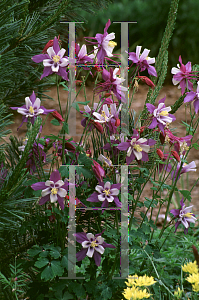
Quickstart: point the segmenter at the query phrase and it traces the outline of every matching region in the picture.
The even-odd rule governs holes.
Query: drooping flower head
[[[36,117],[41,114],[47,114],[54,111],[54,109],[47,109],[42,106],[40,106],[41,102],[41,101],[38,97],[37,99],[33,90],[32,96],[28,97],[25,98],[25,102],[26,104],[21,107],[11,107],[11,109],[16,110],[17,110],[17,112],[23,115],[22,120],[22,122],[18,129],[23,125],[23,123],[28,121],[28,118],[32,124],[34,124]]]
[[[155,58],[152,58],[148,57],[150,50],[146,49],[145,48],[143,52],[140,56],[141,48],[141,46],[137,46],[136,48],[136,52],[130,52],[129,55],[129,61],[130,59],[133,63],[134,64],[139,67],[138,70],[138,71],[142,72],[147,69],[147,70],[150,76],[151,75],[157,77],[157,73],[156,72],[155,67],[154,67],[150,65],[155,63]]]
[[[87,55],[87,49],[85,44],[82,45],[81,50],[79,44],[75,44],[76,60],[76,64],[84,64],[88,62],[93,63],[93,60],[95,56],[94,55],[94,54]]]
[[[101,133],[103,133],[103,129],[102,125],[98,122],[96,122],[92,119],[90,119],[88,125],[87,123],[88,117],[85,117],[85,118],[81,120],[81,124],[84,128],[86,125],[87,130],[91,131],[92,130],[95,128]],[[88,113],[91,117],[95,118],[94,117],[93,113],[96,112],[100,112],[101,108],[98,103],[94,103],[94,106],[92,110],[88,105],[84,106],[84,109],[87,114],[88,116]],[[82,111],[80,111],[81,114],[85,113]]]
[[[167,127],[164,131],[164,134],[161,132],[160,138],[163,145],[165,141],[169,143],[172,146],[174,144],[175,151],[176,151],[181,154],[184,155],[186,150],[188,150],[191,143],[191,139],[194,137],[192,135],[188,135],[188,136],[178,138],[177,136],[173,135],[173,134]]]
[[[188,228],[190,227],[190,223],[195,223],[196,219],[194,214],[192,213],[191,212],[193,205],[188,207],[187,208],[183,202],[183,197],[182,200],[180,202],[181,208],[179,209],[173,209],[169,212],[173,214],[176,219],[177,217],[177,222],[175,224],[175,232],[180,224],[182,223],[184,227],[185,227],[184,232],[186,235],[188,232]]]
[[[172,171],[171,176],[172,179],[175,180],[176,180],[176,179],[178,175],[178,181],[180,177],[183,173],[191,172],[189,171],[195,171],[196,173],[196,163],[193,161],[190,163],[189,164],[183,163],[181,170],[180,169],[181,166],[181,162],[182,161],[178,162],[177,166],[175,170],[176,171]],[[168,165],[167,170],[168,171],[172,170],[171,169],[171,165]],[[183,157],[184,156],[181,156],[181,160]],[[179,169],[180,171],[180,172],[179,174]]]
[[[87,233],[83,232],[79,233],[75,233],[74,236],[76,236],[76,241],[82,245],[82,249],[76,254],[77,261],[81,261],[82,260],[87,256],[91,258],[93,257],[97,266],[99,266],[101,262],[101,256],[104,252],[105,248],[115,248],[115,246],[111,244],[107,244],[101,236],[102,234],[105,230],[103,230],[102,233],[101,233],[94,235],[91,233]]]
[[[152,122],[148,128],[151,129],[156,127],[157,126],[164,134],[164,127],[165,127],[167,123],[171,123],[172,121],[176,120],[175,116],[174,116],[171,114],[169,114],[169,111],[171,111],[171,107],[166,107],[164,103],[166,98],[166,95],[164,98],[159,100],[158,106],[157,108],[153,105],[149,103],[146,104],[148,110],[152,116]]]
[[[100,207],[104,207],[107,208],[109,204],[110,203],[114,201],[117,207],[121,207],[122,205],[117,196],[118,196],[121,186],[121,184],[119,183],[115,184],[111,184],[111,183],[107,181],[106,183],[102,182],[99,183],[95,188],[96,192],[93,193],[87,200],[87,201],[92,202],[102,202],[102,206]]]
[[[126,151],[127,149],[126,163],[129,164],[136,158],[137,160],[148,161],[148,154],[147,154],[150,150],[150,146],[154,145],[156,142],[156,141],[152,139],[140,138],[139,137],[138,131],[134,129],[134,133],[130,141],[130,139],[125,142],[120,143],[117,147],[119,150]]]
[[[184,103],[191,102],[189,101],[194,101],[193,105],[194,105],[196,115],[198,113],[199,109],[199,80],[197,83],[197,87],[196,92],[190,91],[192,92],[188,92],[187,91],[186,96],[184,99]]]
[[[193,90],[193,85],[190,80],[191,79],[196,79],[191,67],[191,62],[188,62],[185,66],[182,62],[182,59],[180,55],[179,57],[179,61],[181,65],[177,64],[177,68],[175,67],[172,68],[171,73],[174,74],[172,81],[174,85],[175,85],[179,84],[179,88],[181,88],[181,93],[183,96],[186,86],[189,90]]]
[[[52,203],[58,202],[62,210],[64,210],[64,199],[67,193],[68,188],[68,184],[67,180],[66,182],[62,182],[60,174],[58,170],[56,170],[52,172],[50,176],[50,180],[48,180],[45,182],[38,182],[31,185],[32,189],[37,190],[42,190],[41,196],[42,196],[39,202],[40,205],[42,205],[48,201],[50,201]]]
[[[116,76],[119,70],[119,68],[115,68],[114,72],[112,68],[110,68],[110,71],[107,70],[103,68],[102,77],[105,82],[98,84],[98,87],[97,85],[96,89],[98,92],[98,94],[105,91],[107,92],[111,92],[112,91],[118,100],[121,100],[121,102],[126,103],[126,101],[125,94],[122,92],[128,90],[128,89],[120,84],[126,80],[117,76]]]
[[[36,55],[32,57],[32,60],[37,63],[43,62],[44,68],[43,74],[41,76],[40,80],[44,77],[48,76],[54,73],[55,73],[60,76],[65,80],[68,80],[68,75],[66,71],[66,65],[67,67],[69,61],[67,57],[63,57],[66,51],[63,47],[60,51],[58,40],[55,36],[53,42],[53,46],[48,48],[47,50],[47,54],[42,54]]]

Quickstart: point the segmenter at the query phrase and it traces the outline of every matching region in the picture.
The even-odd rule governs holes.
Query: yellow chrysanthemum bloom
[[[141,290],[139,289],[134,286],[131,288],[129,288],[125,289],[123,294],[125,298],[125,299],[130,300],[139,300],[147,298],[149,298],[151,294],[150,294],[145,290],[147,289]]]
[[[138,276],[136,273],[135,275],[131,276],[128,277],[128,282],[126,282],[126,285],[129,286],[148,286],[152,285],[156,282],[153,277],[145,276],[147,275],[142,276]]]
[[[195,260],[194,262],[190,262],[186,264],[183,266],[182,265],[182,270],[185,272],[187,272],[191,274],[196,273],[198,273],[199,271],[197,264],[197,263]]]
[[[195,274],[197,273],[192,273],[194,274],[189,275],[186,280],[192,284],[199,284],[199,273]]]
[[[198,292],[199,292],[199,281],[198,283],[192,284],[192,287],[193,291]]]

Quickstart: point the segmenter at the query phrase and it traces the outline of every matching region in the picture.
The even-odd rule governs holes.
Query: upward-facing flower
[[[112,68],[110,68],[110,71],[107,70],[103,68],[102,77],[105,82],[98,85],[96,89],[98,90],[98,94],[105,91],[108,92],[112,91],[118,100],[122,100],[120,101],[126,103],[126,99],[124,94],[123,91],[127,91],[128,89],[120,84],[126,80],[117,76],[116,75],[119,69],[120,68],[115,68],[114,72]]]
[[[81,261],[82,260],[87,256],[91,258],[93,257],[97,266],[99,266],[101,262],[101,256],[104,252],[105,248],[115,248],[115,246],[114,245],[105,243],[103,238],[101,236],[104,231],[103,229],[102,233],[96,234],[95,236],[91,233],[87,233],[83,232],[79,233],[75,233],[74,236],[76,236],[76,241],[82,245],[82,249],[76,254],[77,261]]]
[[[48,180],[45,182],[38,182],[32,185],[31,184],[32,189],[37,190],[42,190],[41,196],[42,194],[42,196],[39,202],[40,205],[42,205],[48,201],[50,201],[52,203],[58,201],[59,204],[62,210],[64,210],[64,199],[67,193],[68,187],[68,182],[66,182],[64,183],[61,179],[61,178],[60,174],[58,170],[56,170],[52,172],[50,176],[50,180]]]
[[[37,99],[33,90],[32,96],[28,97],[25,98],[25,102],[26,104],[21,107],[11,107],[11,109],[16,110],[17,110],[17,112],[23,115],[22,120],[22,122],[19,128],[23,125],[23,123],[28,121],[28,117],[32,124],[34,124],[35,119],[38,115],[43,114],[47,114],[56,110],[52,109],[47,109],[42,106],[40,106],[41,102],[41,101],[38,97]]]
[[[154,145],[156,142],[155,140],[143,138],[139,138],[139,136],[138,131],[134,129],[134,133],[130,140],[127,140],[127,142],[123,142],[118,145],[117,147],[119,150],[126,151],[127,149],[127,153],[126,160],[127,164],[129,164],[136,158],[137,160],[148,161],[148,153],[150,149],[150,146]]]
[[[143,52],[140,56],[141,46],[137,46],[136,48],[136,52],[130,52],[129,55],[129,60],[130,60],[134,63],[139,67],[138,71],[140,70],[141,72],[147,69],[149,75],[156,76],[157,78],[157,74],[155,68],[156,67],[154,67],[150,65],[155,63],[155,58],[152,58],[148,57],[150,50],[146,49],[145,48]]]
[[[148,128],[151,129],[156,127],[157,125],[161,131],[164,132],[164,127],[165,127],[167,123],[171,123],[172,121],[176,120],[175,116],[174,116],[171,114],[169,114],[169,111],[171,111],[171,107],[165,107],[165,106],[164,102],[166,98],[166,95],[164,98],[159,100],[159,103],[157,108],[153,105],[149,103],[146,104],[148,110],[152,115],[152,122]]]
[[[114,115],[110,114],[107,104],[103,105],[103,107],[101,111],[101,114],[97,112],[94,112],[93,114],[97,119],[96,118],[95,122],[104,123],[109,122],[110,120],[113,116]]]
[[[199,109],[199,80],[197,83],[197,87],[196,92],[190,91],[192,92],[188,92],[187,91],[186,96],[184,99],[184,103],[191,102],[189,101],[194,101],[194,105],[193,103],[195,109],[195,113],[198,113]]]
[[[87,200],[87,201],[94,202],[103,202],[101,207],[105,207],[107,208],[109,203],[114,201],[117,207],[121,207],[122,205],[117,196],[118,196],[121,185],[120,183],[110,185],[112,184],[109,182],[103,183],[105,182],[100,182],[95,188],[96,192],[93,193]]]
[[[186,65],[182,64],[182,59],[180,55],[179,57],[179,61],[181,65],[177,64],[177,68],[175,67],[172,68],[171,73],[174,74],[172,81],[174,85],[180,84],[179,85],[179,86],[181,89],[181,93],[183,96],[186,86],[189,90],[193,90],[193,85],[190,81],[190,79],[196,79],[191,67],[191,62],[188,62]]]
[[[65,69],[65,68],[68,64],[69,61],[67,57],[63,57],[66,51],[63,47],[60,51],[58,40],[55,36],[53,43],[53,47],[49,47],[47,50],[47,54],[42,54],[36,55],[32,57],[32,60],[37,63],[43,62],[44,68],[43,74],[42,74],[40,79],[47,76],[52,74],[55,73],[60,76],[65,80],[68,80],[68,75]]]
[[[195,223],[196,219],[194,214],[192,213],[191,212],[193,205],[188,207],[187,208],[183,202],[183,197],[182,200],[180,202],[181,208],[179,209],[173,209],[169,212],[173,214],[176,219],[177,217],[177,221],[175,225],[175,232],[180,224],[182,223],[184,226],[185,227],[184,232],[186,235],[188,232],[188,228],[190,227],[190,223]]]

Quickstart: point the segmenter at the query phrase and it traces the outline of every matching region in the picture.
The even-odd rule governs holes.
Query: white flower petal
[[[133,152],[135,156],[137,159],[137,160],[141,160],[142,158],[142,152],[138,152],[133,149]]]
[[[30,106],[32,106],[32,103],[29,97],[26,97],[25,99],[26,107],[29,111]]]
[[[180,70],[178,68],[174,67],[171,69],[171,73],[175,75],[176,74],[180,72]]]
[[[59,188],[57,193],[60,197],[64,198],[66,196],[67,192],[65,189]]]
[[[39,109],[40,108],[41,100],[38,98],[36,98],[36,99],[33,106],[34,109]]]
[[[59,68],[59,64],[58,63],[55,67],[54,63],[51,67],[51,68],[53,72],[58,72]]]
[[[63,47],[60,51],[58,51],[57,55],[62,59],[66,51]]]
[[[81,243],[83,248],[88,248],[90,246],[90,242],[86,241],[84,241]]]
[[[44,59],[43,62],[43,64],[45,67],[52,66],[53,62],[51,59]]]
[[[41,196],[42,194],[42,198],[43,197],[51,193],[51,188],[49,187],[43,190],[42,191]]]
[[[54,181],[47,180],[45,183],[46,186],[49,186],[53,184],[54,186]]]
[[[95,247],[95,250],[101,254],[103,254],[105,249],[104,250],[103,246],[99,245]]]
[[[105,196],[101,194],[99,195],[98,196],[98,200],[103,202],[104,200],[105,202]]]
[[[92,258],[92,257],[94,253],[94,249],[95,248],[89,247],[87,252],[86,255],[91,258]]]
[[[95,236],[91,233],[87,233],[86,235],[89,241],[90,241],[91,237],[93,239],[95,239]]]
[[[110,182],[106,182],[104,186],[104,189],[110,189],[111,187],[111,183]]]
[[[60,67],[64,67],[68,65],[69,60],[66,58],[62,58],[60,64],[59,63]]]
[[[109,203],[114,201],[114,197],[109,195],[110,196],[106,196],[106,199]]]
[[[57,201],[57,194],[52,194],[51,192],[50,197],[50,202],[53,203]]]
[[[17,112],[23,115],[27,115],[28,113],[27,109],[25,108],[19,108],[18,107]]]
[[[100,193],[102,193],[104,189],[102,186],[98,185],[95,187],[95,190]]]
[[[114,188],[110,190],[112,196],[113,195],[115,196],[119,194],[119,189],[115,188]]]
[[[96,239],[96,242],[97,240],[98,244],[102,244],[104,242],[104,238],[103,238],[100,236],[99,235]]]
[[[53,47],[49,47],[47,50],[47,52],[50,58],[52,58],[52,56],[56,55],[55,51],[54,51]]]

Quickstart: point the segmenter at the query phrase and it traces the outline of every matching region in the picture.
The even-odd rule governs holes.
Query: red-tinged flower
[[[139,131],[141,135],[142,132],[143,133],[146,127],[147,126],[144,126],[140,127]]]
[[[115,126],[118,127],[120,124],[120,119],[118,117],[115,122]]]
[[[86,155],[87,157],[91,157],[92,155],[91,150],[89,149],[87,150],[86,151]]]
[[[169,129],[165,129],[165,131],[164,136],[162,132],[160,135],[160,139],[162,144],[164,144],[165,141],[169,142],[170,145],[172,145],[174,144],[175,151],[176,151],[181,154],[184,155],[186,150],[188,150],[191,143],[191,139],[194,137],[191,135],[190,135],[183,137],[178,138],[177,136],[173,135],[173,134]]]
[[[93,171],[96,176],[99,182],[100,180],[100,183],[103,179],[104,176],[105,178],[105,171],[101,166],[101,165],[94,160],[93,161],[94,166],[92,166]]]
[[[48,53],[47,52],[47,50],[48,48],[53,46],[53,40],[49,40],[47,44],[45,46],[42,52],[44,54]],[[61,44],[60,36],[60,34],[57,39]]]
[[[64,122],[64,120],[60,114],[56,111],[55,111],[53,112],[52,113],[53,117],[59,121],[59,122],[61,126],[62,122]]]
[[[175,151],[173,150],[171,150],[171,152],[175,159],[179,162],[181,161],[179,154]]]
[[[143,82],[149,86],[150,86],[153,90],[155,86],[153,82],[146,76],[138,76],[140,75],[137,76],[138,78],[139,79]]]
[[[90,120],[90,123],[93,124],[93,125],[102,135],[103,131],[103,126],[98,122],[93,121],[95,120]]]

